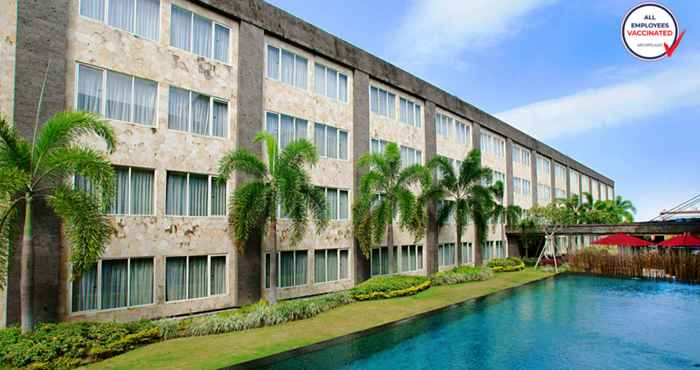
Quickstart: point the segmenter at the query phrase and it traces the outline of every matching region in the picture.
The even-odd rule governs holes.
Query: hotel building
[[[481,148],[483,161],[506,186],[505,202],[526,208],[572,194],[591,193],[595,199],[612,199],[615,190],[613,181],[468,103],[324,31],[266,3],[254,0],[7,0],[0,3],[0,114],[15,124],[20,133],[30,138],[44,75],[48,75],[41,121],[62,110],[84,110],[99,113],[111,122],[117,135],[117,150],[108,156],[116,169],[118,195],[109,213],[115,231],[99,263],[77,280],[71,279],[68,244],[62,236],[61,224],[45,205],[38,205],[35,232],[35,316],[39,321],[108,320],[167,317],[232,308],[253,302],[269,295],[269,236],[238,253],[227,231],[227,201],[240,179],[217,182],[217,161],[231,148],[247,148],[262,156],[262,147],[251,142],[258,130],[274,131],[282,146],[297,138],[307,138],[316,144],[321,160],[310,172],[314,183],[326,190],[331,222],[319,235],[313,229],[294,247],[287,242],[284,221],[280,231],[278,296],[291,298],[347,289],[371,276],[388,272],[387,248],[375,248],[367,259],[357,248],[352,234],[351,207],[359,185],[358,157],[392,142],[400,146],[403,164],[424,163],[439,154],[459,163],[471,149]],[[395,238],[397,271],[408,274],[427,274],[454,266],[518,253],[516,246],[506,243],[500,227],[490,227],[483,246],[474,246],[474,229],[469,225],[462,246],[456,246],[453,222],[438,230],[433,224],[418,244],[409,233],[399,230]],[[0,325],[19,322],[19,252],[10,259],[7,288],[0,292]],[[457,247],[464,251],[463,261],[457,261]],[[84,185],[80,178],[74,178],[75,187]],[[86,137],[87,144],[100,146]]]

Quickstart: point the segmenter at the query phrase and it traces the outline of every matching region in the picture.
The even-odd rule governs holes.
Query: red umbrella
[[[665,240],[657,245],[659,246],[666,247],[700,247],[700,238],[696,237],[689,233],[684,233],[684,234],[676,236],[670,239]]]
[[[613,235],[597,240],[591,243],[597,245],[609,245],[628,246],[632,247],[649,246],[654,245],[651,242],[622,233],[618,233]]]

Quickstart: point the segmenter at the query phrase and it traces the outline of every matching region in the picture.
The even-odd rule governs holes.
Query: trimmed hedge
[[[420,276],[393,275],[389,276],[380,276],[374,277],[362,283],[356,287],[350,290],[353,298],[358,301],[391,298],[416,294],[421,291],[427,289],[431,286],[431,281],[428,277]]]
[[[480,267],[462,266],[460,267],[456,267],[450,270],[439,272],[431,277],[432,284],[437,286],[444,285],[449,285],[462,283],[470,281],[480,281],[487,280],[493,277],[493,270],[488,267]]]
[[[508,272],[519,271],[525,268],[525,264],[520,258],[514,257],[510,257],[506,258],[498,258],[490,260],[487,265],[489,267],[495,272]]]

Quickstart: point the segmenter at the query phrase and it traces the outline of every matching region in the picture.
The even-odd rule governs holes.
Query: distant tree
[[[508,240],[506,236],[506,225],[513,226],[517,226],[523,215],[523,209],[517,205],[505,205],[504,192],[504,184],[500,181],[498,181],[490,188],[494,196],[498,201],[493,203],[492,211],[490,217],[493,227],[498,223],[501,229],[501,235],[503,236],[506,250],[508,250]]]

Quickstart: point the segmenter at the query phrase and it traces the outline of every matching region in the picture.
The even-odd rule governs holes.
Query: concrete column
[[[532,187],[531,185],[532,197],[532,205],[537,207],[538,203],[538,190],[537,163],[537,159],[538,153],[532,149],[531,154],[531,161],[530,165],[531,169],[531,181]]]
[[[353,129],[351,134],[352,140],[352,151],[354,175],[352,199],[354,199],[359,194],[360,182],[360,178],[365,172],[367,168],[358,168],[358,161],[361,156],[370,151],[369,98],[369,75],[363,71],[355,70],[353,76]],[[370,263],[369,256],[366,257],[355,240],[354,257],[354,279],[356,285],[370,277]]]
[[[245,148],[262,157],[262,147],[258,144],[253,144],[253,139],[257,132],[263,129],[263,89],[264,55],[264,32],[261,28],[246,22],[241,22],[239,31],[238,84],[237,119],[235,138],[237,148]],[[261,240],[254,238],[245,244],[245,253],[236,253],[235,264],[237,278],[236,305],[243,305],[253,303],[259,300],[261,296],[264,279],[262,275],[262,250]],[[244,176],[237,174],[235,180],[237,185],[246,180]]]
[[[436,202],[432,201],[428,206],[428,222],[425,239],[426,241],[425,251],[426,255],[426,273],[431,274],[438,272],[438,235],[439,231],[437,225],[437,207]],[[425,157],[426,163],[436,156],[436,139],[435,116],[436,107],[434,103],[426,100],[425,109],[425,119],[423,120],[425,132]]]
[[[68,0],[58,0],[49,2],[34,0],[17,1],[17,30],[14,93],[14,124],[21,135],[31,141],[34,129],[38,104],[44,77],[50,64],[39,120],[40,125],[53,115],[66,109],[66,74],[67,68],[66,47],[69,11],[71,7]],[[47,322],[59,320],[59,307],[67,295],[63,285],[59,283],[67,278],[61,268],[62,258],[62,246],[59,220],[51,210],[43,201],[35,202],[33,236],[34,262],[34,318],[36,322]],[[7,325],[17,324],[20,320],[20,252],[19,247],[10,259],[7,286]]]
[[[505,193],[505,198],[506,206],[514,204],[513,179],[513,165],[512,152],[513,142],[511,138],[507,138],[505,152],[506,166]]]

